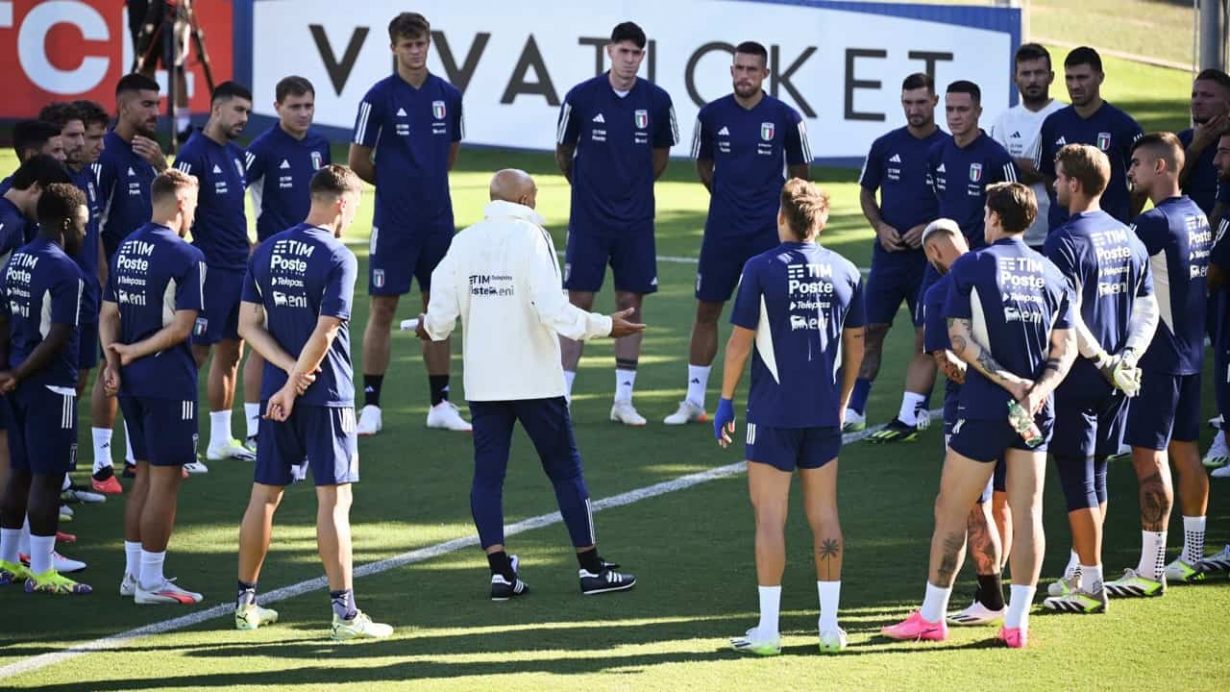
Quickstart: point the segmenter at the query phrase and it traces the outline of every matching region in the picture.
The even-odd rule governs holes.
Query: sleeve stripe
[[[802,150],[806,162],[809,164],[813,161],[813,156],[811,151],[805,123],[804,121],[800,120],[797,126]]]
[[[565,135],[568,128],[572,107],[570,103],[565,101],[562,108],[559,123],[557,129],[557,135],[556,140],[557,144],[563,144]]]
[[[1006,163],[1003,167],[1006,180],[1010,182],[1017,182],[1017,179],[1015,169],[1013,163]]]
[[[672,146],[676,145],[680,142],[679,131],[675,110],[672,103],[669,109],[669,113],[672,136]]]
[[[354,139],[354,143],[363,146],[365,145],[366,132],[371,111],[371,104],[367,101],[362,101],[360,104],[358,121],[355,130]]]
[[[691,157],[696,160],[699,156],[701,146],[702,132],[702,122],[698,116],[695,126],[692,147]]]
[[[183,161],[176,162],[176,168],[182,172],[187,174],[191,174],[191,164],[187,160]]]
[[[251,169],[257,158],[250,152],[245,152],[245,157],[246,167],[249,171]]]

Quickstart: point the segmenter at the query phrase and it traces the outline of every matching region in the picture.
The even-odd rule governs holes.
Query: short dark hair
[[[83,99],[74,101],[71,103],[77,110],[86,126],[101,124],[104,128],[110,124],[110,117],[104,108],[96,102]]]
[[[764,45],[758,42],[752,41],[744,41],[736,46],[735,53],[738,54],[752,55],[760,57],[763,61],[767,63],[768,56],[768,52]]]
[[[1022,233],[1031,226],[1036,218],[1038,209],[1036,197],[1030,187],[1021,183],[1011,182],[1002,182],[989,185],[986,190],[986,207],[999,216],[1001,224],[1005,232],[1012,234]]]
[[[949,84],[946,90],[947,94],[958,93],[963,93],[968,94],[975,103],[980,103],[981,99],[981,91],[979,86],[974,82],[967,80],[958,80]]]
[[[1185,162],[1185,151],[1182,143],[1176,135],[1170,132],[1156,132],[1143,135],[1134,142],[1132,148],[1133,156],[1138,149],[1146,149],[1156,157],[1165,160],[1168,169],[1176,173],[1183,169]]]
[[[86,198],[83,192],[72,183],[52,183],[45,188],[38,201],[36,214],[39,224],[45,228],[54,228],[62,225],[65,220],[72,218],[80,207],[86,205]]]
[[[306,78],[299,76],[292,75],[284,78],[278,82],[275,88],[275,96],[276,102],[281,103],[289,96],[301,96],[310,93],[315,97],[315,90],[313,84]]]
[[[1052,60],[1049,52],[1043,45],[1036,43],[1025,43],[1018,48],[1015,54],[1014,61],[1014,66],[1023,62],[1045,59],[1047,62],[1048,69],[1052,67]]]
[[[393,18],[388,25],[389,41],[394,44],[401,38],[415,39],[425,35],[430,37],[430,24],[426,17],[419,13],[411,12],[402,12]]]
[[[908,75],[902,82],[902,91],[908,91],[922,88],[926,88],[930,94],[935,94],[935,86],[934,79],[928,73],[919,72]]]
[[[36,119],[18,121],[13,127],[13,148],[20,159],[23,151],[30,149],[41,150],[49,140],[60,135],[61,129],[57,124]]]
[[[12,176],[12,188],[19,190],[27,190],[34,184],[39,184],[41,188],[45,189],[52,184],[59,183],[71,183],[72,179],[68,171],[61,162],[48,155],[39,154],[32,157],[22,164]]]
[[[828,194],[813,183],[799,178],[792,178],[784,184],[780,197],[781,210],[792,233],[800,240],[805,240],[818,234],[827,221],[830,206]]]
[[[349,192],[362,192],[362,181],[350,168],[337,164],[331,164],[323,167],[314,174],[309,184],[310,193],[313,198],[320,197],[337,198]]]
[[[84,121],[84,116],[72,102],[53,102],[45,106],[39,111],[38,118],[45,121],[52,123],[62,130],[69,121],[76,120],[80,120]]]
[[[1110,160],[1101,150],[1090,145],[1073,143],[1065,145],[1055,155],[1055,167],[1063,166],[1064,176],[1078,180],[1085,195],[1098,196],[1105,192],[1111,176]]]
[[[627,41],[631,41],[640,49],[644,49],[647,42],[646,34],[640,26],[633,22],[627,21],[618,24],[613,28],[610,39],[610,43],[615,44]]]
[[[252,101],[253,99],[251,92],[248,88],[234,81],[225,81],[215,87],[211,95],[211,105],[222,100],[228,100],[234,98],[240,98],[245,100]]]
[[[1096,72],[1103,72],[1103,67],[1102,60],[1099,53],[1093,48],[1088,46],[1080,46],[1069,52],[1064,61],[1064,67],[1067,68],[1082,65],[1088,65]]]
[[[138,73],[131,73],[123,76],[117,83],[115,91],[117,96],[124,93],[148,90],[157,92],[161,90],[157,81],[145,75]]]
[[[1216,83],[1230,94],[1230,75],[1223,71],[1215,68],[1208,68],[1201,71],[1196,77],[1194,81],[1211,81]]]
[[[151,202],[155,204],[165,197],[170,196],[175,196],[179,189],[200,186],[197,178],[175,168],[169,168],[157,175],[151,183]]]

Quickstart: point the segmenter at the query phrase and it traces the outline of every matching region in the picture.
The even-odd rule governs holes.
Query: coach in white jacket
[[[544,469],[554,485],[558,505],[577,553],[581,591],[586,595],[630,589],[635,583],[634,575],[617,572],[618,565],[603,561],[597,551],[589,500],[567,406],[558,335],[579,341],[601,336],[619,337],[644,330],[644,325],[626,321],[631,310],[607,316],[592,314],[570,304],[565,297],[553,242],[534,209],[537,190],[532,178],[523,171],[508,169],[494,174],[484,220],[455,235],[449,250],[432,274],[432,292],[427,313],[419,318],[418,336],[438,342],[449,337],[459,316],[463,324],[464,394],[471,409],[475,450],[475,470],[471,493],[471,511],[491,569],[491,599],[504,600],[528,593],[528,586],[518,578],[518,558],[505,552],[502,492],[514,423],[520,421],[535,446]]]

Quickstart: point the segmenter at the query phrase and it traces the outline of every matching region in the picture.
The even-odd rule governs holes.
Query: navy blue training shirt
[[[1036,162],[1039,172],[1050,178],[1055,178],[1055,156],[1062,147],[1068,144],[1083,144],[1095,146],[1106,154],[1111,163],[1111,178],[1101,200],[1101,206],[1109,214],[1125,224],[1130,221],[1131,203],[1126,174],[1131,160],[1131,147],[1144,134],[1138,123],[1122,110],[1105,103],[1087,119],[1081,118],[1072,105],[1049,115],[1043,123],[1039,139],[1040,145]],[[1057,228],[1067,217],[1069,212],[1058,203],[1051,187],[1048,219],[1050,228]]]
[[[79,309],[84,288],[83,276],[76,262],[59,246],[43,238],[36,238],[12,254],[4,268],[3,280],[0,284],[0,299],[8,306],[10,338],[8,370],[18,367],[48,335],[52,324],[70,325],[73,329],[71,337],[62,350],[54,355],[48,366],[30,376],[27,381],[34,384],[72,388],[76,388],[78,376]]]
[[[183,172],[197,177],[200,187],[195,220],[191,230],[193,242],[204,253],[208,267],[242,272],[246,264],[250,248],[244,203],[246,179],[242,150],[232,143],[218,144],[198,130],[190,138],[176,158],[175,167]]]
[[[865,189],[874,193],[878,190],[882,220],[904,234],[917,225],[929,223],[939,217],[939,203],[933,187],[930,172],[930,152],[933,147],[951,140],[951,136],[937,128],[930,136],[920,139],[911,134],[907,127],[902,127],[879,137],[873,142],[860,175],[859,184]],[[901,266],[910,267],[924,261],[922,248],[890,252],[885,250],[876,239],[873,243],[873,264],[889,262],[891,267]]]
[[[958,146],[952,137],[933,144],[929,154],[929,170],[934,190],[939,201],[938,216],[952,219],[957,222],[972,248],[976,249],[986,245],[984,229],[985,190],[992,183],[1017,181],[1015,163],[1004,147],[980,130],[978,137],[964,147]]]
[[[302,141],[293,137],[278,124],[274,125],[251,142],[245,154],[246,176],[257,218],[256,227],[258,242],[303,221],[309,210],[311,200],[309,186],[312,177],[320,168],[331,163],[330,143],[326,138],[309,129]]]
[[[130,144],[112,130],[104,137],[105,147],[96,165],[101,212],[100,217],[100,232],[108,260],[113,256],[123,239],[150,220],[152,208],[150,188],[157,173],[153,165],[137,154]]]

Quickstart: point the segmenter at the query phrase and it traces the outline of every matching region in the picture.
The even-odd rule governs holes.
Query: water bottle
[[[1032,448],[1041,444],[1043,440],[1041,432],[1034,421],[1032,416],[1015,400],[1008,401],[1009,423],[1021,436],[1027,445]]]

